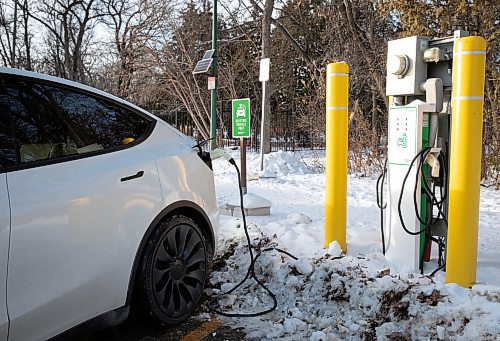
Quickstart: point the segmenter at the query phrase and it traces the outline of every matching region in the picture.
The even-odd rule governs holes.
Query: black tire
[[[196,222],[191,219],[181,215],[177,215],[168,218],[159,224],[149,239],[141,261],[141,270],[139,276],[139,285],[141,292],[141,310],[155,322],[163,326],[169,326],[177,324],[186,320],[195,308],[203,293],[208,270],[208,262],[211,248],[207,244]]]

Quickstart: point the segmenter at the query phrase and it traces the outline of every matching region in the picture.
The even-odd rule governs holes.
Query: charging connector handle
[[[431,167],[431,176],[435,178],[439,177],[440,173],[440,170],[439,155],[442,149],[438,148],[432,148],[425,158],[425,162]]]
[[[212,161],[221,157],[225,159],[232,164],[235,162],[234,160],[229,153],[219,148],[217,148],[210,151],[210,157]]]

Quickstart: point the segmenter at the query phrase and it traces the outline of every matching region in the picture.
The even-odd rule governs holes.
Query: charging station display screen
[[[232,100],[232,138],[250,138],[250,101],[249,97],[244,99],[236,99]]]

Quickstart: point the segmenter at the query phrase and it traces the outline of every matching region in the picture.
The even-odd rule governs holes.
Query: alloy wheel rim
[[[204,244],[202,239],[198,232],[193,229],[190,225],[184,224],[179,224],[169,230],[162,238],[158,244],[153,262],[152,278],[154,297],[158,305],[165,315],[171,318],[179,318],[184,316],[190,312],[201,296],[206,274],[206,254]]]

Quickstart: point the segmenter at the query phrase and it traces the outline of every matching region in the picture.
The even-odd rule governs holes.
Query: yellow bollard
[[[448,236],[447,244],[446,267],[446,282],[459,284],[464,287],[469,287],[475,283],[476,279],[480,185],[484,91],[486,50],[486,41],[480,37],[465,37],[457,40],[454,45],[452,84],[452,104],[450,154]]]
[[[331,242],[337,240],[343,251],[346,252],[346,223],[347,189],[347,173],[348,161],[347,157],[348,149],[348,76],[349,68],[347,64],[343,62],[329,64],[327,68],[326,103],[326,159],[325,222],[325,247],[328,247]]]

